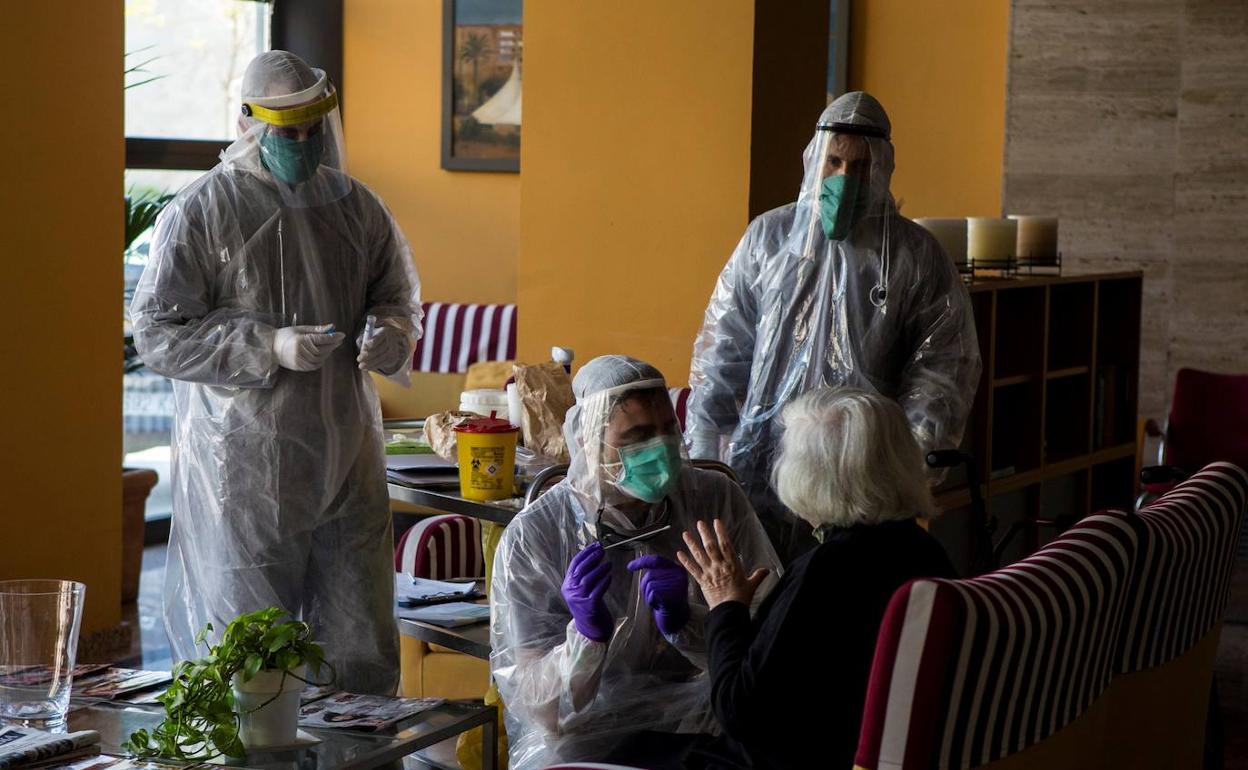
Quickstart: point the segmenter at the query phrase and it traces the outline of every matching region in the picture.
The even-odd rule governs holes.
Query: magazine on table
[[[300,727],[321,729],[328,728],[363,730],[377,730],[387,727],[424,711],[435,708],[443,703],[445,699],[412,699],[353,694],[340,692],[301,706],[299,722]]]
[[[188,765],[149,759],[145,760],[101,754],[90,757],[68,761],[59,759],[49,764],[42,766],[40,770],[185,770],[196,765]]]
[[[0,675],[0,686],[21,687],[34,687],[50,683],[57,677],[60,672],[49,666],[31,666],[5,672]],[[72,677],[76,680],[95,674],[108,668],[108,664],[79,664],[72,669]]]
[[[88,698],[98,698],[110,700],[117,699],[157,687],[169,684],[173,679],[170,671],[148,671],[120,668],[109,668],[94,675],[74,682],[73,696]]]
[[[99,754],[100,733],[93,731],[82,731],[70,733],[51,733],[31,728],[8,726],[0,728],[0,770],[43,766],[53,762],[60,762],[90,754]]]

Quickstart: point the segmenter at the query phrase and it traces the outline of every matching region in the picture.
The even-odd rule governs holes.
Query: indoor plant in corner
[[[145,535],[145,509],[148,496],[158,481],[157,472],[146,468],[125,468],[123,458],[123,518],[122,603],[137,601]],[[124,230],[123,263],[129,263],[131,257],[146,247],[136,247],[136,241],[155,224],[157,217],[173,196],[154,194],[138,194],[133,192],[124,197],[125,226]],[[133,291],[128,287],[123,295],[123,375],[129,375],[143,368],[126,315]]]
[[[319,644],[312,640],[309,626],[304,622],[286,619],[287,613],[276,606],[242,615],[228,625],[219,643],[210,647],[205,657],[177,664],[172,684],[159,699],[165,708],[165,718],[153,731],[137,730],[122,747],[138,758],[159,758],[201,762],[221,756],[243,757],[246,749],[295,744],[301,692],[305,684],[326,685],[305,678],[306,671],[316,678],[323,667],[331,669]],[[213,629],[210,624],[196,639],[199,645]]]

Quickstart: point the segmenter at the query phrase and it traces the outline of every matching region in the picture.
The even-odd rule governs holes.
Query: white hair
[[[822,388],[806,394],[785,407],[781,419],[785,428],[771,479],[778,497],[790,510],[816,528],[826,525],[838,528],[934,515],[935,507],[928,484],[923,454],[899,405],[883,396],[855,389]]]

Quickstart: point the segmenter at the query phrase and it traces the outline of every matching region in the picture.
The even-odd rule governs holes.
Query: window
[[[127,168],[123,189],[132,199],[175,193],[215,164],[219,153],[235,135],[242,74],[252,57],[270,48],[270,4],[248,0],[126,0],[125,125],[127,140]],[[160,479],[147,500],[146,519],[169,517],[172,507],[170,449],[173,414],[173,383],[144,368],[123,375],[123,447],[125,467],[153,468]],[[124,255],[123,329],[129,333],[128,305],[148,257],[150,229],[133,240]]]

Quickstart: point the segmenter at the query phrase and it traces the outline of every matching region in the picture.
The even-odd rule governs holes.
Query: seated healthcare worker
[[[492,583],[492,674],[504,701],[512,770],[531,770],[561,761],[606,759],[644,732],[651,746],[666,733],[697,733],[712,729],[709,683],[706,676],[705,604],[675,560],[684,530],[718,516],[749,563],[777,571],[778,562],[740,487],[723,473],[693,469],[684,455],[679,428],[663,376],[651,365],[623,356],[603,356],[588,363],[574,378],[575,406],[568,412],[564,429],[572,459],[568,476],[515,518],[504,532],[497,552]],[[769,577],[757,593],[759,601],[776,581]]]
[[[772,481],[779,500],[813,527],[819,546],[796,560],[751,620],[748,608],[757,596],[747,569],[758,564],[734,555],[735,535],[719,521],[712,528],[701,520],[685,537],[689,552],[678,557],[699,585],[711,610],[707,622],[714,713],[726,734],[713,745],[724,761],[709,764],[715,767],[781,768],[852,767],[858,737],[866,688],[881,618],[894,591],[909,580],[922,577],[954,577],[954,571],[941,546],[915,521],[917,516],[930,516],[934,510],[921,451],[902,408],[890,398],[861,390],[820,388],[794,401],[783,412],[784,430]]]

